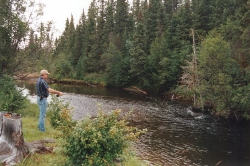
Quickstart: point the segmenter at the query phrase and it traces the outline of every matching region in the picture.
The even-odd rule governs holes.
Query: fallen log
[[[53,147],[49,147],[45,146],[45,143],[55,143],[55,140],[53,139],[48,139],[50,138],[43,140],[39,140],[31,142],[28,143],[31,148],[32,146],[31,152],[34,153],[38,153],[42,154],[53,153]]]
[[[49,141],[42,141],[42,140],[31,143],[28,143],[24,141],[22,129],[22,124],[21,115],[19,114],[12,113],[0,112],[0,164],[2,164],[6,166],[13,165],[20,163],[26,156],[33,152],[41,153],[40,152],[42,151],[43,153],[46,152],[50,153],[54,150],[50,148],[43,145],[46,143]],[[49,142],[55,142],[51,140],[50,140]]]
[[[139,87],[131,86],[133,87],[125,88],[123,89],[129,91],[130,91],[130,92],[142,95],[147,95],[147,92],[144,91],[138,88]]]

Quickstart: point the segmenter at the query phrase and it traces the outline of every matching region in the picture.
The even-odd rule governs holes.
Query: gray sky
[[[85,14],[87,14],[90,4],[92,0],[39,0],[39,2],[44,3],[46,6],[43,11],[44,13],[43,18],[42,16],[42,21],[45,22],[49,21],[53,21],[54,23],[55,28],[59,31],[57,35],[56,36],[60,35],[63,31],[65,27],[65,22],[67,18],[71,19],[71,14],[73,15],[74,19],[74,23],[77,24],[79,20],[83,10],[84,9]],[[128,0],[131,2],[132,2],[132,0]]]
[[[74,23],[77,24],[79,20],[83,10],[83,8],[86,14],[92,0],[40,0],[40,2],[45,4],[46,6],[43,11],[44,13],[42,20],[43,22],[52,21],[54,22],[55,28],[59,30],[59,32],[57,33],[61,34],[65,27],[65,22],[67,18],[71,19],[71,14],[73,15],[74,19]]]

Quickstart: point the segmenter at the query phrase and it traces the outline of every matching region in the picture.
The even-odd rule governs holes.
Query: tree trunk
[[[49,140],[45,140],[35,141],[31,143],[26,143],[24,140],[22,130],[22,124],[21,115],[19,114],[12,113],[0,112],[0,164],[2,163],[5,165],[13,165],[19,163],[23,160],[25,156],[32,152],[43,153],[49,152],[50,154],[53,150],[53,148],[48,147],[44,146],[44,143],[48,143],[55,142],[55,141],[51,139]]]
[[[22,125],[21,116],[20,114],[8,113],[2,113],[1,116],[2,120],[1,125],[0,146],[0,161],[6,165],[13,165],[20,162],[30,151],[30,148],[28,144],[24,141],[22,133]]]

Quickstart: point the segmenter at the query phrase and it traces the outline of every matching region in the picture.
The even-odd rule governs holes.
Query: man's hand
[[[58,95],[60,96],[62,96],[65,95],[61,92],[60,91]]]
[[[55,94],[58,96],[56,97],[61,96],[64,94],[62,92],[54,90],[55,89],[48,88],[48,92],[54,94]]]

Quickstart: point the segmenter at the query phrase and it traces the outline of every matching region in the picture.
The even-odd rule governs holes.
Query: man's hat
[[[42,75],[47,74],[51,74],[47,72],[49,71],[45,70],[41,70],[40,74]]]

